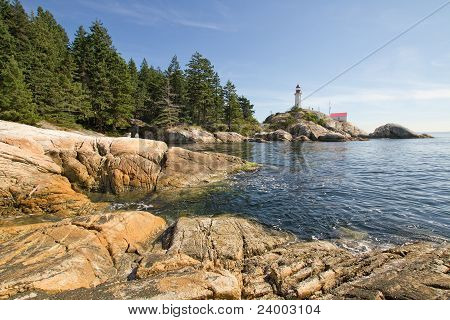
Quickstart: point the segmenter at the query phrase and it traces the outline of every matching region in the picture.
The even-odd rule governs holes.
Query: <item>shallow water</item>
[[[211,215],[225,213],[234,213],[253,218],[276,228],[290,231],[304,239],[345,239],[362,243],[398,244],[418,240],[437,241],[448,241],[450,237],[450,134],[436,134],[436,139],[402,140],[373,140],[365,142],[325,143],[251,143],[223,145],[192,145],[187,147],[192,149],[213,151],[236,155],[264,165],[256,172],[239,174],[224,182],[210,186],[177,192],[168,192],[148,197],[144,200],[116,201],[113,208],[142,209],[162,215],[171,220],[181,215]]]

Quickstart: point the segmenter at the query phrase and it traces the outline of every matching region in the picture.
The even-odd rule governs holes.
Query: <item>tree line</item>
[[[0,119],[32,124],[42,120],[65,126],[77,124],[102,132],[119,132],[129,127],[134,118],[155,126],[168,127],[182,124],[200,126],[212,131],[233,131],[248,134],[258,129],[258,123],[254,117],[253,105],[246,97],[237,94],[234,84],[229,80],[223,85],[211,62],[199,53],[194,53],[183,71],[177,57],[173,57],[167,70],[152,67],[145,58],[138,67],[133,59],[125,61],[116,49],[106,27],[99,21],[94,21],[88,30],[80,26],[71,43],[64,29],[54,18],[50,12],[39,7],[35,13],[27,14],[19,1],[0,0]]]

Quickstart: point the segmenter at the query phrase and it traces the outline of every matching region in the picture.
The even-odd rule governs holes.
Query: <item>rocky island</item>
[[[180,217],[172,225],[149,212],[137,211],[107,211],[107,204],[92,202],[85,192],[92,191],[117,194],[140,190],[151,193],[161,189],[183,188],[218,180],[241,170],[254,170],[256,165],[232,156],[207,152],[196,152],[169,146],[163,142],[143,139],[102,137],[62,131],[42,129],[0,120],[0,208],[2,222],[0,226],[0,299],[47,299],[450,299],[449,248],[447,244],[418,243],[356,254],[327,241],[301,241],[290,233],[274,230],[252,220],[230,215],[210,217]],[[52,215],[58,219],[36,223],[20,224],[10,223],[15,217]],[[363,134],[355,130],[355,138]]]
[[[418,134],[398,124],[387,124],[376,128],[374,132],[369,134],[347,121],[336,121],[326,114],[316,111],[298,108],[284,113],[277,113],[266,118],[258,132],[251,137],[247,137],[235,132],[208,132],[200,127],[186,126],[178,126],[162,129],[151,126],[140,121],[135,121],[128,136],[163,141],[170,145],[195,144],[232,143],[278,141],[308,141],[329,142],[362,141],[370,139],[405,139],[432,138],[426,134]]]

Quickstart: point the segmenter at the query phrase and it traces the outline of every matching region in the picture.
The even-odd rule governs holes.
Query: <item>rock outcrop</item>
[[[19,293],[34,290],[38,290],[49,293],[54,293],[81,288],[91,288],[115,277],[126,278],[137,265],[140,255],[165,228],[165,220],[146,212],[118,212],[110,214],[79,217],[71,220],[67,219],[60,222],[18,227],[0,228],[0,233],[5,241],[0,242],[0,298],[8,298]]]
[[[219,154],[195,152],[176,148],[170,150],[164,142],[141,139],[123,138],[95,137],[75,133],[42,129],[10,122],[0,121],[0,214],[33,213],[37,214],[50,213],[64,216],[86,214],[99,207],[90,202],[88,198],[78,191],[112,192],[116,194],[135,190],[154,191],[160,179],[160,187],[181,186],[199,182],[203,183],[223,177],[228,173],[238,171],[240,166],[245,167],[247,163],[235,157]]]
[[[214,135],[218,142],[227,143],[239,143],[244,142],[248,140],[248,138],[241,135],[235,132],[215,132]]]
[[[196,152],[176,147],[172,147],[167,153],[164,169],[161,173],[158,180],[158,189],[172,187],[187,187],[216,181],[223,178],[229,173],[237,171],[244,168],[248,163],[240,158],[224,154],[207,152]]]
[[[216,143],[217,141],[216,137],[211,133],[205,130],[199,128],[193,127],[175,127],[173,128],[169,128],[165,130],[164,135],[164,141],[169,144],[180,144],[201,143]]]
[[[431,136],[425,134],[423,135],[418,134],[400,125],[396,124],[386,124],[375,129],[375,131],[368,136],[371,138],[377,138],[400,139],[406,139],[427,138],[431,138]]]
[[[96,208],[85,195],[77,192],[73,189],[69,180],[61,174],[63,169],[54,162],[49,156],[45,155],[43,148],[37,143],[31,139],[0,136],[0,215],[13,215],[21,213],[31,214],[29,213],[40,214],[47,213],[65,216],[72,214],[87,214]]]
[[[269,116],[264,122],[265,125],[272,129],[284,130],[288,132],[292,135],[294,141],[331,141],[335,142],[339,141],[360,140],[365,139],[369,136],[365,132],[348,122],[339,122],[320,112],[302,109],[298,109],[284,113],[279,113]],[[303,139],[296,139],[301,136],[305,137],[309,140]]]
[[[342,134],[338,133],[326,133],[326,134],[319,136],[318,139],[319,141],[330,142],[337,142],[346,141],[348,138]]]
[[[261,132],[254,135],[254,139],[260,139],[268,141],[292,141],[293,138],[291,134],[281,129],[280,129],[270,132]]]
[[[70,269],[73,254],[77,256],[81,261],[94,258],[89,250],[98,250],[100,261],[85,262],[91,264],[98,263],[97,276],[86,276],[76,290],[54,293],[73,288],[40,285],[39,278],[33,278],[31,270],[43,270],[48,254],[43,252],[48,246],[40,249],[41,237],[50,237],[34,230],[19,233],[0,245],[9,250],[0,250],[0,267],[16,271],[18,265],[26,265],[25,270],[16,274],[2,272],[0,278],[3,298],[29,297],[67,299],[450,299],[450,246],[445,244],[439,245],[420,243],[361,254],[354,254],[329,242],[323,241],[304,242],[287,233],[269,229],[255,222],[232,216],[181,218],[148,246],[140,245],[152,241],[158,233],[162,224],[151,220],[143,226],[141,236],[135,241],[140,244],[127,247],[119,244],[112,255],[102,250],[110,239],[120,239],[122,235],[120,231],[107,237],[105,231],[112,229],[102,225],[102,217],[95,223],[66,222],[60,226],[48,226],[40,228],[53,237],[45,241],[52,242],[55,250],[66,245],[69,251],[56,253],[57,267],[51,262],[46,272],[51,273],[55,268],[63,268],[63,272],[77,272],[78,268]],[[72,242],[78,232],[87,232],[87,236],[93,239],[85,249],[84,242]],[[68,233],[64,228],[75,228],[74,233]],[[124,261],[119,269],[114,261]],[[129,275],[118,270],[133,271]],[[18,250],[14,255],[9,252]],[[19,251],[24,253],[19,257]],[[58,281],[48,281],[52,284]]]
[[[310,140],[315,141],[319,140],[319,137],[325,135],[329,133],[329,131],[323,127],[311,121],[301,121],[293,125],[290,129],[290,131],[295,137],[300,136],[305,136],[310,139]]]
[[[334,120],[327,116],[323,118],[324,120],[324,127],[329,130],[334,132],[339,133],[345,136],[349,136],[353,138],[367,138],[368,134],[364,131],[349,122],[342,122]]]

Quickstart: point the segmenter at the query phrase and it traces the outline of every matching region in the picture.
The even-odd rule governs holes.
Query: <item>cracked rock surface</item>
[[[151,245],[139,250],[139,257],[131,275],[119,274],[116,266],[112,262],[103,274],[109,276],[108,280],[101,281],[92,277],[92,284],[51,295],[40,287],[33,291],[35,297],[65,299],[450,299],[450,254],[448,245],[420,243],[396,247],[386,250],[355,254],[326,241],[303,242],[298,240],[290,234],[270,229],[255,222],[234,216],[214,217],[203,217],[181,218],[155,239]]]
[[[53,293],[80,288],[92,288],[114,277],[126,278],[137,264],[139,255],[166,226],[163,219],[146,212],[118,212],[113,214],[97,215],[68,219],[55,223],[45,223],[33,225],[0,228],[1,239],[5,240],[0,242],[0,298],[7,298],[18,293],[36,290]]]
[[[42,214],[49,213],[61,216],[82,215],[92,213],[99,209],[99,205],[91,203],[88,198],[79,191],[109,192],[117,194],[134,190],[153,191],[157,188],[185,187],[213,181],[220,179],[244,166],[246,162],[239,158],[222,154],[218,154],[188,151],[180,148],[168,148],[164,142],[141,139],[98,137],[69,132],[43,129],[0,120],[0,215],[14,215],[24,213]]]

